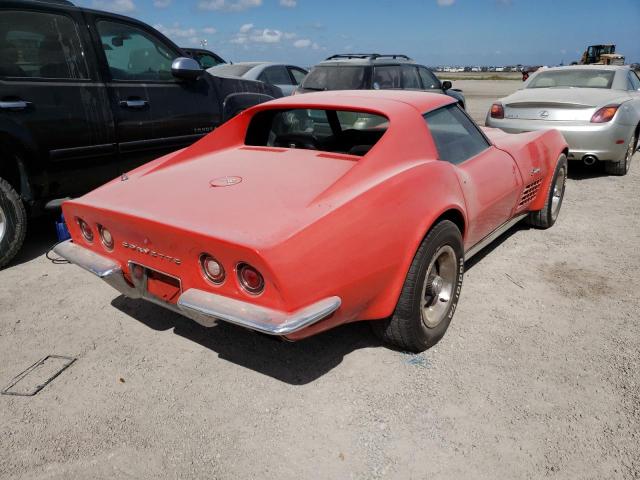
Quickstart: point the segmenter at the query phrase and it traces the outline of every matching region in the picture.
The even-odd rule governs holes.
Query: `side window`
[[[421,89],[420,79],[418,75],[417,68],[414,66],[402,65],[402,77],[403,89]]]
[[[171,67],[172,61],[180,55],[171,49],[157,38],[143,30],[128,24],[110,21],[98,21],[97,28],[112,77],[115,80],[144,81],[172,81]]]
[[[640,90],[640,80],[635,72],[631,71],[629,73],[629,90],[636,90],[634,91]]]
[[[490,145],[475,125],[457,105],[450,105],[425,114],[424,116],[437,149],[439,158],[454,164],[459,164],[487,149]]]
[[[304,78],[305,78],[306,74],[304,71],[296,68],[289,68],[289,70],[294,79],[296,85],[300,85]]]
[[[292,81],[287,71],[286,67],[282,66],[272,66],[267,68],[259,75],[259,80],[272,85],[291,85]]]
[[[422,89],[440,89],[441,85],[439,81],[431,71],[424,67],[418,67],[419,74],[422,82]]]
[[[88,70],[82,46],[75,23],[72,19],[66,16],[32,11],[2,11],[0,18],[0,76],[58,79],[89,79]]]
[[[396,66],[377,66],[374,68],[373,81],[373,85],[374,89],[400,89],[402,84],[401,83],[400,69]]]

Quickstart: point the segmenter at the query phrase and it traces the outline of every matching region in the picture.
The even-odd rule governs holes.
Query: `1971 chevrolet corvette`
[[[447,330],[459,299],[465,261],[518,221],[526,219],[535,227],[546,228],[555,223],[563,198],[567,166],[567,144],[555,130],[511,135],[496,129],[480,130],[450,96],[408,91],[345,91],[307,94],[272,101],[247,110],[190,147],[148,163],[82,197],[62,204],[73,239],[54,248],[59,255],[91,272],[127,296],[152,301],[209,327],[222,320],[294,341],[345,323],[360,320],[375,320],[374,329],[385,341],[405,350],[421,351],[435,344]]]

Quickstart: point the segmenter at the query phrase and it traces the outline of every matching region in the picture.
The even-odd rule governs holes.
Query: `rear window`
[[[337,110],[313,109],[288,109],[286,110],[268,110],[257,113],[251,120],[245,140],[246,145],[306,149],[363,156],[382,138],[388,126],[387,118],[373,113]]]
[[[572,69],[571,70],[539,72],[528,84],[526,88],[542,88],[565,87],[592,88],[599,88],[610,89],[613,82],[615,72],[610,70]]]
[[[324,90],[350,90],[365,89],[365,67],[361,66],[317,66],[306,77],[302,84],[303,89],[323,91]]]
[[[230,64],[226,64],[222,65],[216,66],[208,70],[208,72],[214,75],[226,76],[235,77],[240,77],[256,66],[255,64],[248,65]]]

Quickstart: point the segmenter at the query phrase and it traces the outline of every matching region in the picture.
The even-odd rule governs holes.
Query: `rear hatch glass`
[[[365,66],[317,66],[307,75],[301,86],[301,89],[318,91],[331,90],[351,90],[366,89],[365,81],[366,71]]]

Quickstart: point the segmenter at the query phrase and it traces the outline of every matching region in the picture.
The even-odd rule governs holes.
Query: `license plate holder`
[[[181,280],[177,277],[137,263],[129,262],[129,269],[133,283],[140,293],[142,297],[153,301],[157,301],[165,303],[176,304],[178,299],[182,292]]]

